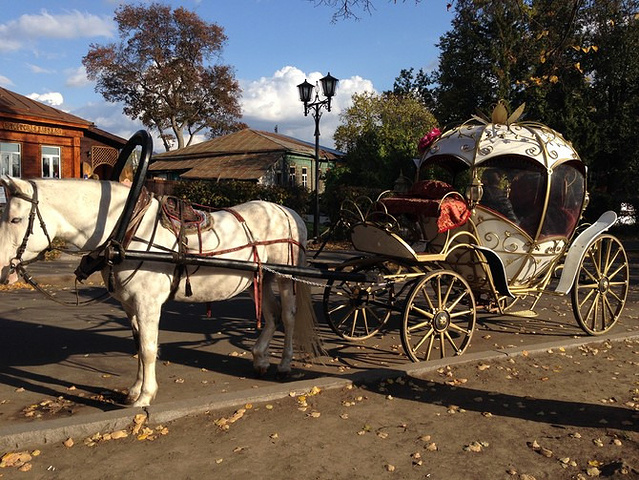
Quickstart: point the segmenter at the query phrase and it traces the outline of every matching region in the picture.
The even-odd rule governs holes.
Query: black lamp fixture
[[[304,115],[308,116],[309,111],[311,112],[315,121],[315,153],[314,157],[315,161],[314,177],[315,191],[315,203],[313,233],[314,238],[317,239],[319,234],[319,138],[320,134],[319,125],[320,119],[322,114],[321,109],[325,107],[327,111],[331,112],[331,99],[335,95],[338,79],[330,75],[330,71],[326,76],[320,79],[321,88],[324,99],[320,99],[319,84],[314,85],[306,80],[297,86],[299,93],[300,100],[304,105]],[[315,95],[313,99],[313,92]]]

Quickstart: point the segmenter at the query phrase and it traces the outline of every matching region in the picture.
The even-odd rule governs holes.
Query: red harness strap
[[[285,243],[289,244],[291,260],[291,265],[295,264],[293,247],[294,245],[303,250],[304,246],[299,242],[291,237],[290,224],[289,227],[289,238],[256,241],[244,218],[236,211],[230,208],[222,209],[232,214],[242,226],[248,239],[248,243],[243,245],[226,249],[209,252],[202,252],[201,242],[199,248],[201,256],[215,256],[238,251],[247,248],[252,248],[253,261],[259,265],[254,275],[253,284],[253,289],[257,324],[257,328],[261,328],[263,279],[263,272],[261,259],[259,255],[258,246],[262,246],[271,245],[279,243]]]

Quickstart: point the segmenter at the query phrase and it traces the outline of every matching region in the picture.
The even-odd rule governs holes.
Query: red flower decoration
[[[422,156],[433,143],[441,134],[441,130],[435,127],[420,139],[418,146],[418,151]]]

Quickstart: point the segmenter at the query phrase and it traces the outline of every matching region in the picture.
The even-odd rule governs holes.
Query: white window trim
[[[41,174],[42,178],[57,178],[61,178],[62,167],[61,148],[56,146],[42,145],[41,148]],[[52,160],[51,167],[54,163],[55,159],[57,159],[58,165],[58,170],[59,176],[57,177],[53,177],[51,174],[45,177],[44,172],[44,164],[45,158]],[[58,153],[57,155],[53,154],[45,154],[44,151],[45,148],[57,149]]]

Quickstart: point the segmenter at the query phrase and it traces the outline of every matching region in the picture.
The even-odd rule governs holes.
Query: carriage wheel
[[[612,235],[602,235],[596,239],[586,252],[581,261],[578,273],[572,288],[572,304],[575,317],[584,331],[591,335],[600,335],[606,333],[615,325],[624,307],[628,290],[629,280],[629,266],[626,253],[620,241]]]
[[[462,276],[452,271],[438,270],[428,274],[416,283],[409,294],[404,311],[401,335],[402,344],[407,355],[414,362],[457,355],[461,355],[469,345],[475,325],[476,317],[474,296],[469,285]]]
[[[325,317],[330,328],[340,337],[352,341],[365,340],[375,335],[386,323],[390,317],[394,303],[394,288],[392,283],[380,285],[347,281],[329,280],[324,290],[323,303]],[[391,266],[380,260],[362,259],[339,266],[336,270],[348,272],[367,272],[383,275],[391,273]]]

